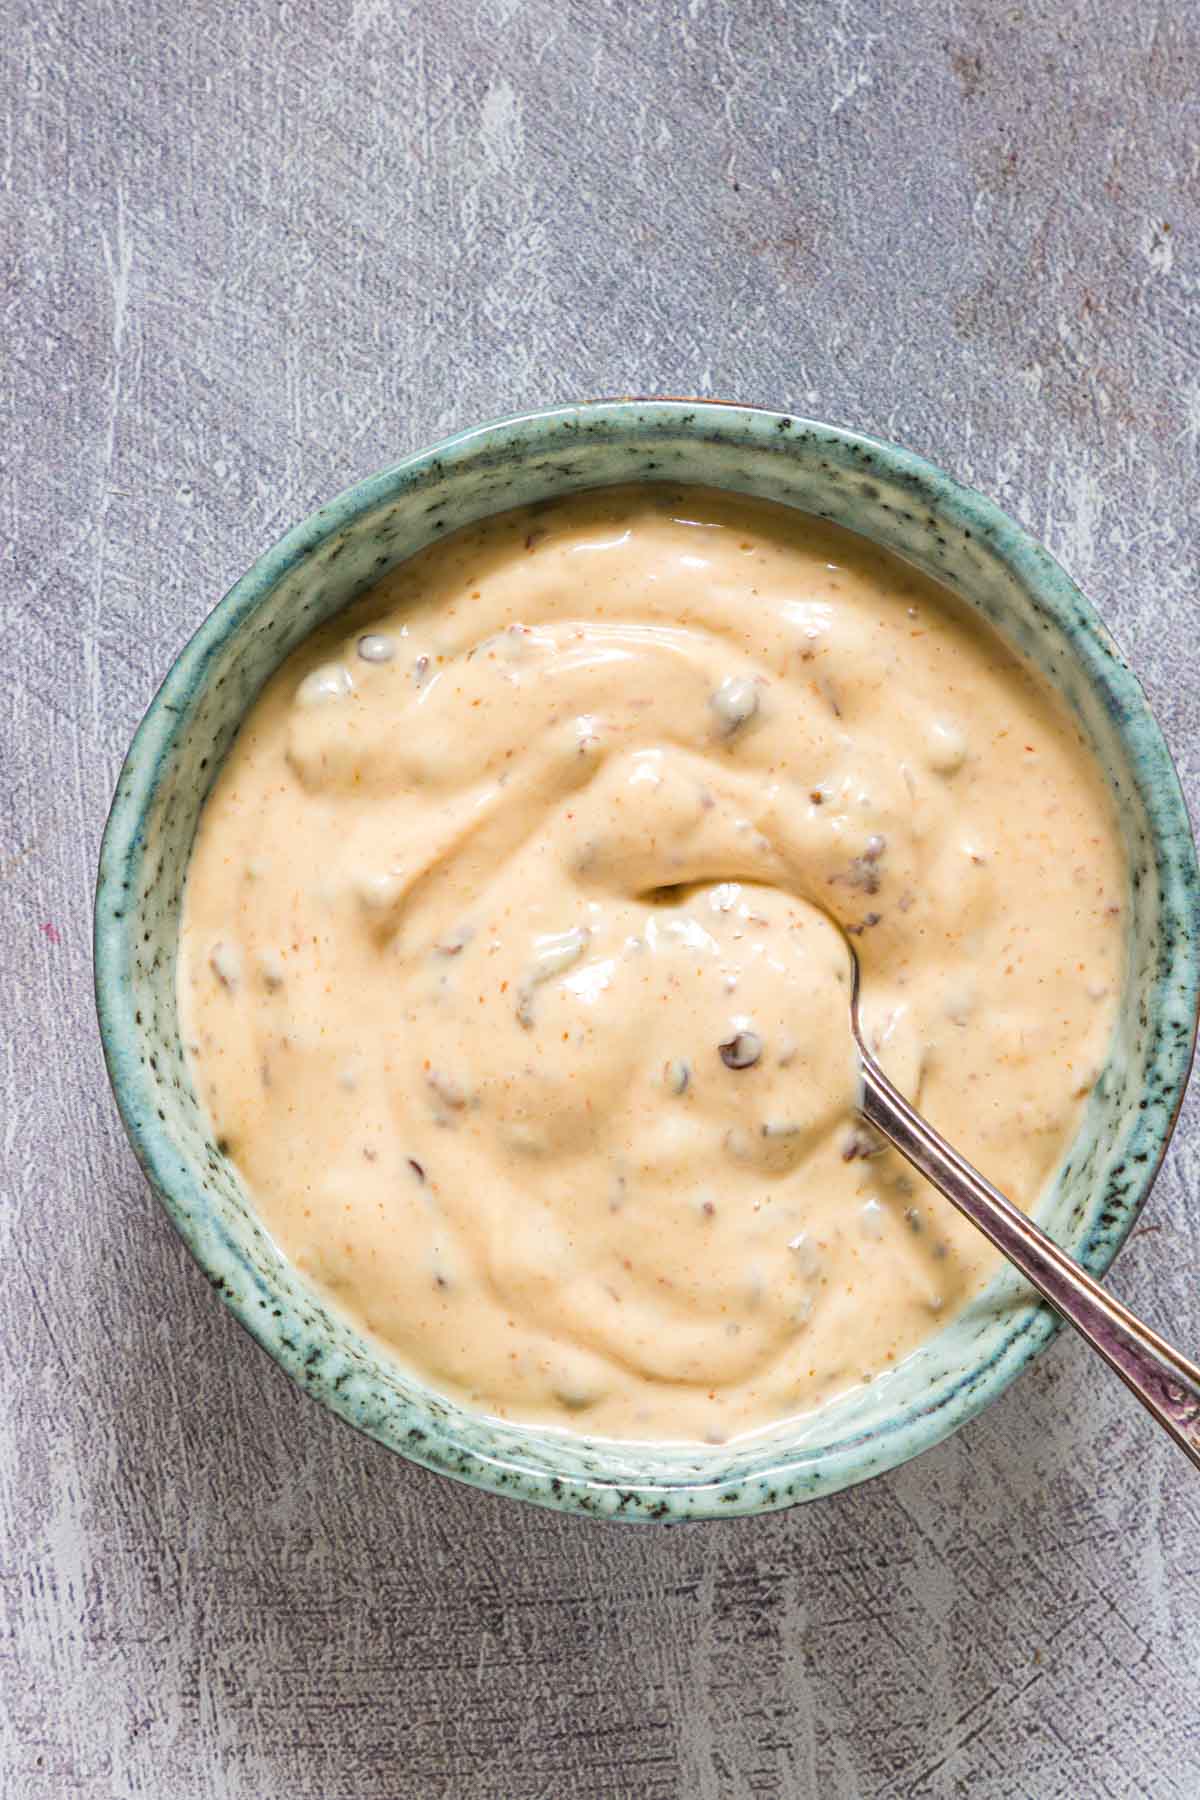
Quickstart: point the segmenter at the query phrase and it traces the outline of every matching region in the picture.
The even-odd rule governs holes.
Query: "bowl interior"
[[[615,1445],[484,1419],[440,1399],[392,1365],[282,1259],[206,1129],[183,1059],[176,1019],[175,954],[185,870],[200,807],[247,708],[268,676],[307,633],[432,539],[488,514],[558,493],[638,479],[701,483],[779,501],[850,527],[895,550],[960,593],[1051,678],[1073,708],[1115,793],[1130,867],[1128,977],[1116,1038],[1078,1134],[1039,1210],[1043,1223],[1093,1271],[1105,1270],[1138,1212],[1171,1131],[1190,1061],[1197,1009],[1197,875],[1194,847],[1173,767],[1141,692],[1097,618],[1058,566],[996,508],[904,451],[803,420],[709,403],[623,402],[561,409],[485,426],[360,484],[286,537],[232,590],[180,656],[141,726],[120,778],[102,854],[96,913],[97,993],[106,1054],[121,1112],[141,1162],[194,1255],[245,1325],[302,1384],[360,1428],[427,1465],[501,1492],[600,1515],[668,1519],[753,1512],[828,1492],[879,1472],[938,1440],[995,1396],[1053,1331],[1053,1319],[1007,1271],[909,1361],[791,1428],[723,1447]]]

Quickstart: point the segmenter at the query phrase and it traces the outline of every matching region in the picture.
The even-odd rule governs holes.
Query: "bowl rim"
[[[1093,1274],[1104,1275],[1136,1222],[1166,1154],[1187,1086],[1200,1018],[1200,870],[1188,812],[1173,759],[1145,693],[1099,616],[1061,565],[1000,506],[911,450],[858,431],[755,405],[716,399],[624,396],[521,411],[466,428],[350,484],[265,550],[208,613],[176,657],[141,720],[122,765],[101,842],[95,895],[93,951],[96,1004],[105,1063],[123,1126],[147,1179],[191,1253],[239,1321],[302,1389],[308,1387],[301,1349],[251,1299],[256,1286],[224,1283],[179,1191],[196,1180],[159,1116],[149,1076],[136,1050],[141,1038],[121,912],[110,897],[122,893],[142,845],[142,826],[181,714],[218,650],[288,573],[368,511],[396,496],[422,471],[485,448],[489,440],[523,428],[539,432],[596,421],[634,426],[648,417],[731,442],[736,415],[765,442],[777,433],[813,437],[870,470],[872,464],[915,489],[939,516],[972,528],[1060,628],[1091,687],[1105,691],[1158,850],[1172,846],[1177,881],[1161,895],[1176,947],[1169,983],[1157,972],[1153,993],[1170,993],[1188,1028],[1153,1053],[1166,1109],[1152,1124],[1143,1111],[1128,1148],[1144,1133],[1144,1154],[1117,1217],[1096,1217],[1078,1255]],[[443,1435],[407,1433],[404,1418],[365,1419],[339,1387],[314,1394],[341,1418],[418,1464],[484,1490],[559,1510],[636,1520],[748,1516],[835,1491],[894,1468],[944,1438],[998,1397],[1058,1331],[1061,1322],[1045,1303],[1033,1299],[1015,1311],[1005,1340],[933,1407],[910,1405],[882,1428],[819,1448],[821,1484],[789,1488],[806,1457],[781,1455],[776,1479],[742,1473],[723,1479],[594,1479],[578,1472],[519,1466]],[[244,1263],[243,1252],[227,1237],[223,1248]]]

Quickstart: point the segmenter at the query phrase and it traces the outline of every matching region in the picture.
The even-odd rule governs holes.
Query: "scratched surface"
[[[1,52],[0,1011],[0,1418],[0,1793],[184,1800],[793,1796],[1193,1796],[1200,1791],[1200,1484],[1079,1348],[1062,1343],[984,1418],[923,1460],[856,1493],[765,1521],[635,1534],[513,1508],[410,1469],[307,1404],[221,1310],[152,1203],[119,1131],[100,1065],[89,991],[89,889],[102,819],[124,747],[165,666],[218,595],[283,528],[355,476],[458,425],[552,398],[651,390],[757,399],[898,437],[996,496],[1050,543],[1088,588],[1143,675],[1194,800],[1200,796],[1195,531],[1200,414],[1198,9],[1119,0],[954,3],[617,0],[7,0]],[[1200,1117],[1191,1109],[1115,1285],[1158,1324],[1200,1341]]]

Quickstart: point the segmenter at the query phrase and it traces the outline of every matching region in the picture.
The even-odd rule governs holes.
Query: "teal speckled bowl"
[[[1059,566],[995,506],[906,451],[823,424],[719,403],[633,400],[557,408],[469,430],[354,486],[271,548],[217,606],[173,666],[138,731],[121,774],[102,847],[95,911],[95,968],[100,1025],[115,1098],[140,1163],[194,1256],[238,1318],[295,1380],[351,1423],[421,1464],[492,1491],[603,1518],[670,1521],[760,1512],[829,1493],[888,1469],[934,1444],[996,1397],[1052,1336],[1056,1322],[1007,1272],[904,1365],[783,1432],[718,1448],[618,1444],[498,1423],[438,1398],[383,1358],[282,1259],[205,1127],[180,1050],[174,982],[181,896],[198,810],[247,709],[269,675],[310,630],[436,536],[503,509],[569,491],[638,479],[701,483],[776,500],[852,528],[907,557],[959,593],[1048,675],[1072,705],[1117,798],[1131,873],[1128,980],[1117,1037],[1078,1134],[1040,1209],[1041,1220],[1094,1274],[1105,1272],[1139,1212],[1169,1139],[1192,1058],[1198,999],[1198,873],[1194,846],[1174,767],[1140,688],[1097,616]]]

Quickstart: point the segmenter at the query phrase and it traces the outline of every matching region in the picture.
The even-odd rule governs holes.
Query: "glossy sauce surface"
[[[893,1367],[977,1291],[994,1264],[984,1241],[856,1122],[844,945],[829,916],[856,936],[870,1035],[894,1080],[993,1181],[1028,1208],[1064,1153],[1105,1055],[1123,970],[1124,864],[1107,791],[1065,707],[950,595],[865,541],[764,503],[668,487],[608,491],[502,516],[424,551],[292,656],[254,706],[203,813],[188,882],[179,969],[181,1016],[195,1084],[271,1232],[309,1277],[430,1385],[489,1413],[614,1437],[718,1441],[780,1421]]]

